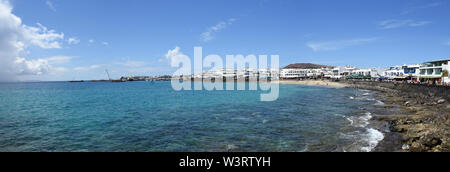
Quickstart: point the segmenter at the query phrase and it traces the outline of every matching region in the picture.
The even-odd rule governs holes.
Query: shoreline
[[[373,116],[372,122],[379,123],[384,123],[387,131],[384,131],[385,137],[372,152],[450,152],[450,106],[449,102],[450,88],[415,85],[358,81],[354,82],[350,81],[342,81],[350,88],[375,91],[378,99],[383,102],[385,110]],[[378,129],[383,130],[383,128]]]
[[[296,85],[300,85],[317,86],[324,86],[338,88],[345,88],[349,86],[348,84],[340,82],[336,82],[325,80],[280,80],[279,83],[281,84]]]

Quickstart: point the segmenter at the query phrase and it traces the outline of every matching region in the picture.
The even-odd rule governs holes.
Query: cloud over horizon
[[[177,65],[179,64],[175,64],[178,62],[182,60],[182,59],[189,58],[188,56],[184,54],[180,51],[180,47],[178,46],[177,46],[172,50],[168,50],[168,52],[165,56],[166,58],[169,62],[169,64],[173,65]]]
[[[8,0],[0,0],[0,37],[3,39],[0,39],[0,80],[3,81],[14,80],[16,76],[25,75],[41,75],[47,73],[53,68],[51,65],[51,59],[41,59],[29,60],[23,57],[27,54],[27,48],[34,46],[44,49],[57,49],[61,48],[61,42],[64,38],[64,33],[56,33],[56,31],[47,29],[46,27],[39,23],[37,23],[37,27],[29,26],[23,24],[21,19],[12,13],[13,8]]]

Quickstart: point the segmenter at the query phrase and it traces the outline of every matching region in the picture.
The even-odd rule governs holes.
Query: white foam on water
[[[360,124],[359,123],[358,127],[365,127],[369,125],[369,120],[373,119],[372,118],[372,114],[370,112],[366,112],[365,115],[359,118]]]
[[[369,125],[369,121],[373,118],[372,115],[372,113],[368,112],[366,112],[364,116],[356,117],[352,116],[354,117],[346,117],[346,118],[350,123],[350,125],[363,128]]]
[[[309,150],[309,146],[307,145],[305,145],[305,147],[303,149],[298,151],[299,152],[307,152]]]
[[[356,98],[352,97],[348,97],[353,100]]]
[[[384,134],[377,130],[372,128],[369,128],[365,134],[363,140],[368,144],[365,146],[361,147],[361,151],[368,152],[372,151],[378,144],[378,143],[384,139]]]
[[[345,118],[350,122],[350,125],[353,125],[354,122],[352,118],[350,117]]]
[[[335,115],[333,116],[340,117],[344,117],[344,115],[336,113],[332,115]]]
[[[368,121],[368,120],[372,119],[372,113],[368,112],[366,112],[364,117],[363,115],[360,119]]]
[[[375,106],[376,105],[380,105],[378,106],[382,105],[385,105],[385,103],[379,100],[376,100]]]

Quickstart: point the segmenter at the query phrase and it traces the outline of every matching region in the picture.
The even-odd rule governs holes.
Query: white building
[[[389,69],[385,70],[383,75],[389,79],[393,80],[395,79],[404,78],[404,68],[403,70],[402,66],[395,66],[391,67]]]
[[[275,69],[271,68],[272,69],[260,69],[256,72],[258,72],[257,75],[258,78],[265,78],[278,79],[280,75],[280,71],[279,69]]]
[[[343,67],[336,67],[331,70],[332,76],[330,77],[334,79],[338,79],[345,78],[347,76],[351,75],[354,70],[356,70],[356,68],[354,67],[347,66]]]
[[[308,74],[308,69],[282,69],[280,73],[280,77],[283,79],[291,79],[302,78],[306,78]]]
[[[324,70],[322,69],[308,69],[307,72],[307,77],[312,78],[316,78],[320,77],[324,74]]]
[[[357,69],[353,71],[350,73],[353,75],[367,76],[371,75],[371,70],[369,69]]]
[[[449,70],[450,72],[450,59],[446,60],[443,60],[427,62],[423,64],[419,67],[420,73],[418,77],[421,82],[431,82],[449,84],[450,82],[450,81],[448,74]],[[444,75],[444,73],[447,73],[447,75]]]
[[[278,79],[279,75],[279,69],[253,69],[247,68],[245,69],[241,69],[237,70],[233,69],[225,69],[211,70],[205,71],[200,75],[195,75],[195,78],[224,78],[234,78],[238,79],[257,78],[265,78]]]
[[[419,64],[416,64],[412,65],[403,65],[404,74],[408,81],[409,80],[413,82],[417,82],[418,80],[418,79],[420,72],[420,66]]]

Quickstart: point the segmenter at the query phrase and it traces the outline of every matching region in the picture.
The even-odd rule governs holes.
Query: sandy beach
[[[341,88],[346,87],[347,85],[343,83],[337,82],[328,81],[324,80],[303,80],[299,81],[295,80],[280,80],[279,83],[282,84],[294,84],[303,85],[320,86],[325,86]]]

